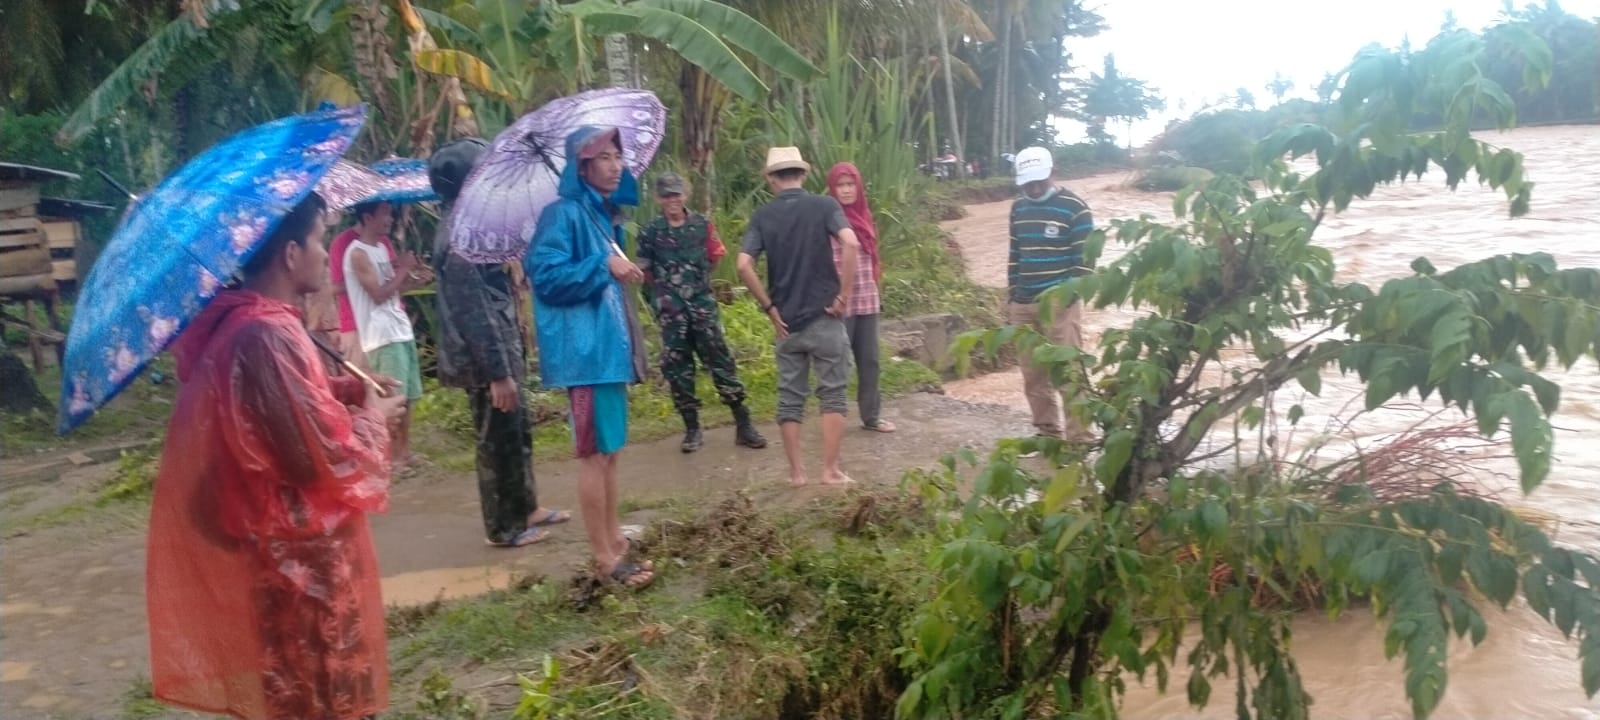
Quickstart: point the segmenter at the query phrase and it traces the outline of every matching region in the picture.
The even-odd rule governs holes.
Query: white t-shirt
[[[363,352],[371,352],[387,344],[414,340],[412,326],[398,294],[381,304],[377,304],[362,285],[354,269],[353,260],[357,253],[365,255],[376,270],[380,284],[387,284],[394,276],[393,262],[388,250],[381,245],[370,245],[358,239],[349,245],[343,260],[343,268],[346,290],[351,306]]]

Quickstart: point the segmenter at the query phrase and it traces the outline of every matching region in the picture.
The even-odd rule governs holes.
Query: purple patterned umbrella
[[[543,208],[557,200],[560,175],[565,166],[565,137],[584,125],[619,129],[625,163],[637,178],[643,175],[664,137],[667,110],[652,92],[637,89],[607,88],[560,98],[525,116],[497,135],[475,170],[467,178],[452,213],[450,246],[465,259],[479,263],[498,263],[516,260],[525,253]]]
[[[332,210],[344,210],[355,205],[371,202],[389,202],[395,204],[439,200],[429,184],[426,160],[394,157],[377,162],[368,167],[346,160],[339,160],[318,183],[317,189]]]

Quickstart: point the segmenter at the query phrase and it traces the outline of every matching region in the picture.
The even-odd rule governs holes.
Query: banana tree
[[[711,0],[583,0],[571,3],[542,3],[534,9],[514,0],[463,1],[440,13],[419,12],[428,23],[438,25],[457,47],[419,55],[418,65],[428,71],[459,78],[476,90],[495,96],[507,96],[527,110],[545,98],[536,95],[536,79],[559,71],[566,81],[568,93],[597,84],[595,41],[606,39],[608,81],[636,83],[641,74],[618,36],[641,38],[681,59],[678,83],[684,101],[680,118],[681,138],[689,157],[689,169],[702,177],[708,172],[721,117],[733,94],[757,102],[766,100],[770,88],[746,60],[746,56],[782,77],[808,81],[820,72],[805,57],[759,21],[732,6]],[[708,183],[697,184],[703,192]]]
[[[109,120],[133,97],[142,94],[149,98],[154,97],[158,78],[181,58],[190,66],[210,64],[223,58],[230,34],[257,28],[267,31],[279,29],[292,17],[285,10],[289,0],[255,0],[231,6],[217,6],[209,17],[205,13],[206,3],[189,2],[181,7],[183,12],[156,30],[92,90],[67,118],[57,138],[65,144],[80,140],[98,125]]]
[[[62,126],[61,139],[78,140],[99,123],[108,119],[137,93],[146,92],[182,58],[186,67],[217,61],[247,32],[278,40],[275,49],[296,58],[290,71],[304,89],[302,101],[306,106],[327,98],[346,104],[363,98],[371,101],[382,121],[372,123],[363,143],[365,153],[380,157],[404,148],[413,154],[426,154],[432,147],[439,116],[447,106],[456,111],[450,127],[458,134],[473,134],[477,131],[457,79],[438,81],[438,91],[430,96],[428,77],[397,62],[390,17],[398,18],[411,54],[437,47],[410,0],[236,0],[229,2],[186,0],[181,13],[152,35],[94,89]]]

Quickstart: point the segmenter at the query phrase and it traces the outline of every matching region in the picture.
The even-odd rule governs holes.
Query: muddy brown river
[[[1479,135],[1483,140],[1526,153],[1527,177],[1536,183],[1530,215],[1510,220],[1503,195],[1469,183],[1450,193],[1437,172],[1408,184],[1384,188],[1324,224],[1315,237],[1337,257],[1340,278],[1377,284],[1408,274],[1411,260],[1426,255],[1441,270],[1498,253],[1546,251],[1564,267],[1600,265],[1600,126],[1564,126]],[[1600,718],[1600,697],[1586,700],[1580,688],[1577,648],[1529,610],[1516,603],[1506,611],[1486,610],[1489,631],[1484,644],[1451,643],[1448,690],[1433,717],[1441,719]],[[1489,450],[1463,463],[1463,469],[1510,504],[1549,521],[1559,542],[1600,554],[1600,448],[1582,443],[1581,437],[1600,432],[1600,367],[1588,358],[1569,371],[1550,370],[1545,375],[1562,385],[1561,409],[1556,417],[1555,463],[1548,481],[1527,497],[1516,488],[1514,462],[1494,456],[1509,450]],[[1403,659],[1383,660],[1383,627],[1362,610],[1333,621],[1314,615],[1296,620],[1293,651],[1314,701],[1313,718],[1411,718],[1403,687]],[[1279,396],[1280,409],[1299,401],[1307,412],[1292,446],[1302,447],[1336,418],[1355,421],[1339,441],[1367,446],[1422,422],[1444,424],[1463,419],[1455,412],[1432,417],[1441,407],[1400,402],[1360,416],[1362,386],[1334,371],[1323,375],[1323,397],[1299,397],[1297,386]],[[970,207],[969,217],[948,224],[979,283],[1004,286],[1007,202]],[[1128,176],[1108,175],[1066,183],[1089,202],[1099,220],[1144,214],[1171,219],[1171,195],[1131,190]],[[1233,718],[1231,683],[1214,682],[1211,704],[1201,712],[1190,708],[1183,694],[1185,675],[1174,672],[1171,695],[1157,694],[1153,684],[1131,690],[1122,712],[1128,718]],[[1003,373],[946,385],[951,397],[1027,408],[1017,375]],[[1101,329],[1127,323],[1135,315],[1116,309],[1086,315],[1091,342]],[[1121,253],[1109,242],[1106,261]]]

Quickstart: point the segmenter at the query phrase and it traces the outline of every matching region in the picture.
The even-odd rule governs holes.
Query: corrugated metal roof
[[[60,179],[78,180],[82,177],[72,172],[20,164],[0,162],[0,180],[41,182]]]
[[[114,206],[92,201],[62,198],[42,197],[37,205],[38,213],[45,216],[80,218],[84,216],[106,212],[114,210]]]

